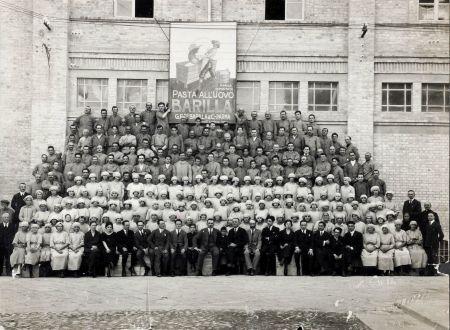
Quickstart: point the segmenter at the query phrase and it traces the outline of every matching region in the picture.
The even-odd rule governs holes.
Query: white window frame
[[[446,95],[450,94],[450,84],[442,83],[423,83],[422,86],[422,94],[421,111],[427,113],[449,113],[450,104],[446,104]],[[438,91],[443,93],[443,98],[442,111],[433,111],[427,110],[431,107],[438,107],[441,105],[429,105],[428,100],[428,93],[430,90],[433,91]],[[443,89],[435,88],[438,86],[442,88]]]
[[[145,103],[148,102],[148,96],[147,92],[148,86],[148,80],[146,79],[118,79],[117,82],[117,88],[116,95],[117,99],[116,104],[118,107],[120,112],[121,111],[126,112],[128,109],[130,105],[135,105],[138,112],[143,111],[145,107]],[[126,87],[140,87],[142,91],[144,97],[145,95],[145,100],[138,102],[127,102],[123,99],[119,99],[119,89],[122,88],[125,92]],[[120,86],[120,81],[142,81],[140,86]],[[146,82],[145,87],[142,83],[142,82]],[[125,107],[124,106],[125,104],[129,104]],[[123,96],[125,96],[125,93],[123,93]]]
[[[156,106],[159,102],[163,102],[165,103],[169,102],[169,80],[165,79],[158,79],[156,80],[155,95],[155,104]],[[166,100],[165,98],[164,100],[158,99],[158,94],[160,94],[163,89],[167,90]],[[162,85],[160,84],[164,84],[164,86]]]
[[[274,111],[283,111],[281,110],[290,111],[295,111],[299,109],[299,101],[298,96],[300,92],[300,85],[298,81],[269,81],[269,110],[273,112]],[[293,102],[289,104],[283,103],[277,103],[276,96],[277,95],[276,90],[286,90],[291,89],[291,102]],[[270,103],[270,96],[273,89],[275,92],[275,103]],[[292,87],[288,88],[282,87],[281,88],[276,85],[280,84],[284,84],[285,83],[290,83]],[[297,99],[294,98],[294,90],[297,90]],[[280,109],[279,106],[285,106]],[[291,108],[286,108],[287,105]]]
[[[285,21],[299,21],[304,20],[305,14],[305,1],[307,0],[285,0]],[[288,10],[287,11],[288,6],[288,3],[301,3],[301,18],[287,18],[288,14],[287,16]]]
[[[434,0],[433,4],[424,4],[426,3],[421,4],[421,0],[418,0],[418,21],[425,22],[431,22],[438,21],[443,22],[447,22],[450,20],[440,20],[439,17],[439,11],[441,2],[439,1],[449,1],[449,2],[446,2],[446,6],[450,8],[450,6],[449,0]],[[420,14],[421,8],[421,6],[423,6],[426,5],[429,7],[433,7],[433,18],[431,19],[422,19]]]
[[[308,111],[321,112],[337,112],[339,109],[339,82],[333,81],[308,81]],[[330,90],[330,104],[320,104],[316,103],[316,97],[315,90]],[[323,83],[329,84],[329,87],[325,88],[320,87],[316,87],[316,84],[321,84],[319,83],[325,84]],[[333,104],[332,92],[334,89],[336,92],[336,102],[337,103]],[[311,89],[313,92],[313,102],[310,104],[309,93]],[[322,107],[329,107],[329,110],[316,110],[317,106]],[[334,106],[335,110],[332,110]]]
[[[132,15],[130,16],[120,16],[117,14],[117,10],[118,6],[117,2],[122,0],[114,0],[114,15],[115,17],[124,18],[135,18],[135,0],[128,0],[132,2]]]
[[[391,112],[396,113],[412,113],[412,83],[406,82],[383,82],[381,90],[381,111],[387,113]],[[403,107],[403,111],[397,110],[389,110],[390,107],[399,107],[402,105],[394,105],[389,103],[389,91],[404,91],[403,99],[404,97]],[[402,84],[404,88],[390,88],[390,84]],[[383,92],[386,91],[387,95],[386,100],[387,104],[383,104]],[[407,104],[407,94],[408,90],[410,93],[410,104]],[[382,87],[386,84],[386,88]],[[386,106],[386,110],[382,109]]]
[[[108,108],[108,92],[109,94],[108,85],[108,79],[106,78],[96,78],[78,77],[77,80],[77,87],[76,91],[77,95],[76,104],[77,109],[83,109],[87,106],[90,106],[94,112],[95,111],[97,110],[99,111],[103,108]],[[82,102],[82,105],[79,105],[78,94],[78,90],[80,85],[80,81],[83,88],[84,96],[86,91],[86,86],[90,85],[85,83],[88,80],[99,80],[100,82],[99,86],[100,86],[101,91],[100,92],[101,96],[101,100],[99,101],[100,105],[100,108],[98,109],[93,108],[90,103],[94,103],[95,102],[86,101],[85,98]],[[106,96],[105,100],[103,100],[103,89],[106,89]]]
[[[237,107],[241,107],[240,106],[244,107],[244,110],[249,111],[259,111],[261,106],[260,93],[261,95],[261,82],[259,81],[247,81],[243,80],[241,81],[237,81],[236,88],[236,101]],[[243,104],[239,104],[238,101],[239,89],[243,90],[243,92],[247,92],[252,94],[252,103],[247,105]],[[249,87],[240,87],[239,85],[244,83],[245,84],[251,84],[251,86]],[[255,100],[259,101],[256,104]],[[246,106],[248,107],[249,106],[251,108],[246,108]]]

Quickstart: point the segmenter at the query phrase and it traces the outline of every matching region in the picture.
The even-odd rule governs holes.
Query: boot
[[[136,271],[135,273],[134,267],[129,267],[129,269],[131,276],[137,276]]]
[[[31,278],[35,277],[33,275],[33,265],[29,265],[29,277]]]
[[[288,274],[288,265],[285,264],[284,267],[284,276],[287,276]]]

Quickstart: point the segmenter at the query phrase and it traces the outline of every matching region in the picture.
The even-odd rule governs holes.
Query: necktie
[[[179,236],[180,232],[179,234],[179,230],[177,230],[177,236]]]

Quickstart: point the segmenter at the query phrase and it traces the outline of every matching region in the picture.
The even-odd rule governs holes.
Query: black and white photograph
[[[449,260],[450,0],[0,0],[0,329],[36,329],[267,330],[408,330],[449,329]]]

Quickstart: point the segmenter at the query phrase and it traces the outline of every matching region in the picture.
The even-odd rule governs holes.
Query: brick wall
[[[374,157],[381,170],[381,176],[386,182],[389,189],[393,190],[395,200],[400,203],[407,199],[407,190],[412,189],[416,191],[417,199],[423,202],[430,201],[433,207],[439,214],[446,233],[448,233],[449,225],[449,173],[448,160],[449,150],[448,127],[443,129],[427,128],[413,126],[404,128],[394,127],[387,128],[377,127],[374,136]]]
[[[34,51],[32,40],[32,17],[2,8],[0,12],[0,109],[1,116],[0,125],[0,152],[2,156],[0,160],[0,196],[10,199],[12,193],[17,189],[18,183],[29,177],[30,169],[30,130],[32,97],[31,90],[31,81],[32,55]],[[29,10],[33,8],[32,3],[27,0],[18,0],[13,3]]]
[[[348,34],[348,89],[350,92],[348,94],[348,133],[359,147],[360,153],[373,152],[373,122],[374,100],[374,41],[375,37],[373,31],[369,31],[362,39],[359,27],[366,23],[370,30],[374,25],[375,1],[371,0],[362,2],[358,0],[349,0],[349,23],[351,28]]]
[[[41,154],[47,151],[47,146],[51,144],[58,150],[63,150],[67,115],[68,81],[68,22],[60,20],[50,20],[51,32],[44,26],[41,19],[33,19],[33,46],[35,50],[33,54],[32,78],[32,89],[33,101],[31,109],[31,165],[38,164]],[[49,17],[59,17],[68,18],[68,0],[40,0],[35,2],[34,11],[47,13]],[[48,55],[45,46],[49,49]]]

